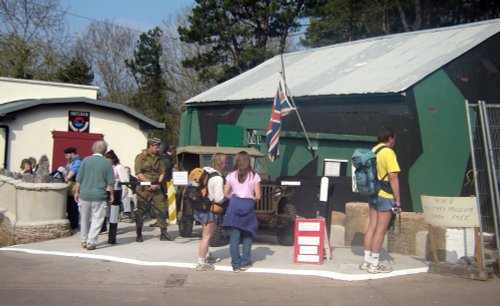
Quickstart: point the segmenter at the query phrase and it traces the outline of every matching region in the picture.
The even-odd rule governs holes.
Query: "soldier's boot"
[[[168,234],[167,229],[166,227],[161,229],[160,241],[173,241],[174,239]]]
[[[143,242],[142,234],[143,220],[143,216],[141,215],[135,215],[136,233],[137,237],[136,238],[136,242]]]

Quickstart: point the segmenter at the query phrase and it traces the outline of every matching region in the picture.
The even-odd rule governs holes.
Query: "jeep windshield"
[[[268,178],[267,169],[267,163],[264,154],[254,148],[248,147],[223,147],[201,146],[186,146],[186,147],[177,147],[177,153],[179,168],[179,170],[185,170],[189,171],[197,167],[205,167],[210,165],[210,161],[214,153],[220,153],[225,154],[227,158],[226,167],[223,174],[227,174],[233,170],[234,156],[241,151],[246,151],[251,157],[252,166],[257,173],[264,179]]]

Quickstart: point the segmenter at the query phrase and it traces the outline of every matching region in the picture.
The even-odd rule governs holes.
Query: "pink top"
[[[261,182],[260,176],[256,172],[253,176],[250,172],[245,182],[243,183],[239,183],[236,170],[227,175],[226,179],[226,183],[231,187],[231,193],[236,196],[240,198],[246,198],[253,199],[254,195],[255,185]]]

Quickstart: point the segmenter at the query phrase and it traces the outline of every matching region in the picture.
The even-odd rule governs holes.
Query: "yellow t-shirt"
[[[377,175],[379,180],[385,176],[384,181],[388,182],[389,180],[388,176],[385,175],[389,173],[400,172],[400,169],[395,152],[389,148],[384,148],[378,152],[377,157]],[[394,197],[392,194],[388,193],[381,189],[378,195],[385,198],[393,199]],[[374,153],[379,147],[385,145],[382,143],[380,143],[371,149]]]

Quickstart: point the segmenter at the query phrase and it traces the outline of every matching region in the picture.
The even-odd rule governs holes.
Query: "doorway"
[[[103,140],[103,134],[102,134],[71,132],[53,131],[53,146],[52,167],[52,171],[56,169],[60,166],[65,166],[67,162],[64,156],[64,150],[68,147],[74,147],[77,149],[77,153],[83,158],[92,154],[92,144],[96,141]]]

